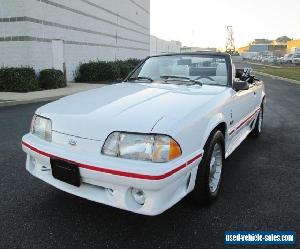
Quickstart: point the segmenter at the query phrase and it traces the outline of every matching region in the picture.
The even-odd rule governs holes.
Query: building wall
[[[286,54],[287,50],[287,45],[282,45],[280,44],[274,45],[273,44],[268,46],[268,50],[272,55],[281,57],[282,56],[285,54]]]
[[[253,44],[249,46],[249,52],[263,52],[268,51],[268,44]]]
[[[32,66],[37,70],[53,67],[53,61],[52,40],[58,39],[63,41],[63,56],[66,64],[67,80],[73,80],[73,75],[80,63],[87,62],[91,60],[109,60],[133,58],[143,58],[149,55],[150,51],[150,0],[25,0],[0,0],[0,66]]]
[[[247,45],[248,46],[241,47],[237,49],[239,53],[244,53],[249,51],[249,46]]]
[[[180,53],[180,49],[182,45],[181,42],[177,41],[168,41],[158,38],[154,36],[151,36],[150,39],[150,55],[155,55],[165,53]]]
[[[288,53],[292,53],[295,48],[300,48],[300,39],[296,39],[298,40],[292,40],[287,42],[287,51]]]

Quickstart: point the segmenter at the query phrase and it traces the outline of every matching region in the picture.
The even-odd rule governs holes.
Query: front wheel
[[[204,148],[204,153],[203,158],[198,166],[198,170],[196,178],[195,187],[193,191],[190,196],[194,203],[199,204],[209,204],[219,195],[222,174],[222,170],[224,161],[224,137],[222,131],[217,131],[212,133],[206,144]]]

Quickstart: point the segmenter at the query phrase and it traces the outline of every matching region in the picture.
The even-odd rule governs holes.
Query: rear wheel
[[[198,166],[198,170],[196,178],[195,187],[193,191],[190,196],[194,203],[199,204],[208,204],[212,202],[219,194],[222,175],[222,171],[224,160],[224,137],[221,131],[216,131],[211,134],[204,148],[204,153],[203,158]]]
[[[256,137],[260,136],[261,132],[262,134],[263,118],[263,113],[264,109],[263,108],[263,104],[261,104],[260,110],[258,116],[256,120],[255,126],[251,133],[252,136]]]

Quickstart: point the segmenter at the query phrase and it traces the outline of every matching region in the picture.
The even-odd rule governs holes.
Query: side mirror
[[[235,91],[246,90],[250,89],[249,88],[249,86],[248,82],[244,81],[233,81],[233,86],[232,86]]]

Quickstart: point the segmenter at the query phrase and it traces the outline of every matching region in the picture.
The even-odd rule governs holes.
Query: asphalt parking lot
[[[0,231],[0,248],[175,248],[224,248],[224,230],[287,230],[296,231],[298,236],[296,244],[288,247],[300,247],[300,92],[300,85],[290,83],[265,77],[261,77],[266,83],[267,103],[265,110],[264,133],[259,139],[248,138],[226,161],[222,194],[212,206],[199,208],[184,200],[160,216],[148,217],[134,214],[85,200],[60,191],[31,176],[25,170],[25,155],[21,149],[20,143],[22,135],[28,132],[33,112],[43,103],[0,108]]]

